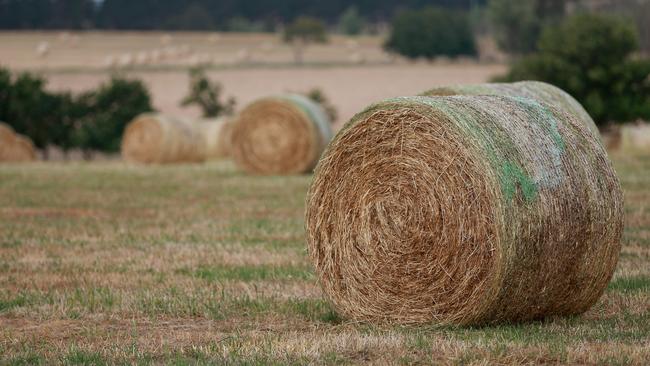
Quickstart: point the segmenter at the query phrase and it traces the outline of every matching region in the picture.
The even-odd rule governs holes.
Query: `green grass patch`
[[[608,290],[613,291],[626,293],[633,292],[650,292],[650,276],[633,276],[631,277],[624,277],[618,278],[609,283]]]

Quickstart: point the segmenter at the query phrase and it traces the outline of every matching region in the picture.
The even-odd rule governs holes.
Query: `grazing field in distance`
[[[626,225],[622,254],[613,279],[601,300],[586,314],[572,318],[555,318],[527,324],[472,328],[372,326],[347,322],[339,318],[323,297],[307,257],[303,224],[305,194],[312,176],[250,177],[236,171],[229,162],[194,166],[138,167],[115,163],[42,163],[0,166],[0,364],[64,363],[68,364],[235,363],[259,364],[278,363],[404,363],[501,364],[506,363],[647,364],[650,359],[650,159],[646,156],[631,157],[613,155],[626,195]]]

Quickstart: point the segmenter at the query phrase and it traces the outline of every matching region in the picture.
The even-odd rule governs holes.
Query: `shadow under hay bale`
[[[623,223],[623,198],[619,182],[600,140],[586,123],[561,109],[529,99],[497,96],[454,96],[434,97],[399,97],[375,104],[349,121],[332,141],[320,161],[309,192],[306,213],[306,230],[310,256],[324,291],[339,312],[352,319],[384,323],[479,324],[530,320],[552,315],[580,314],[590,308],[604,292],[618,261]]]
[[[225,120],[203,121],[198,121],[156,114],[143,114],[132,121],[126,128],[122,141],[122,156],[126,161],[145,164],[193,163],[200,162],[210,159],[222,158],[228,155],[228,143],[225,132],[229,129],[224,128]]]
[[[35,161],[37,158],[36,150],[31,140],[25,136],[15,133],[13,129],[8,125],[0,122],[0,162],[26,162]]]
[[[523,81],[512,83],[491,83],[462,85],[444,86],[431,89],[421,95],[428,96],[470,95],[496,95],[528,98],[559,107],[574,115],[599,136],[599,131],[595,123],[589,114],[578,101],[565,91],[553,85],[547,83],[536,81]]]
[[[325,147],[332,137],[330,122],[326,114],[318,104],[301,95],[291,94],[266,98],[255,102],[246,107],[233,123],[231,136],[232,156],[237,165],[249,173],[262,174],[294,174],[310,172],[315,166]]]

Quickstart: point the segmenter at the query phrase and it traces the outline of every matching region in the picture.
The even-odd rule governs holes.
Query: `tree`
[[[323,43],[327,42],[327,34],[325,24],[321,21],[315,18],[303,16],[299,17],[285,28],[284,35],[284,41],[293,44],[295,62],[301,64],[303,61],[304,48],[311,43]]]
[[[385,44],[385,48],[398,53],[412,59],[420,57],[431,59],[437,56],[446,56],[455,57],[463,55],[476,55],[476,49],[474,39],[467,16],[459,12],[438,8],[429,7],[421,10],[405,11],[398,14],[393,20],[391,33]]]
[[[119,152],[122,135],[127,124],[139,114],[152,111],[150,96],[144,84],[138,80],[130,80],[114,77],[107,83],[102,85],[95,91],[90,91],[80,95],[77,102],[80,109],[86,111],[80,120],[79,125],[75,132],[74,140],[85,153],[86,157],[91,157],[92,151]]]
[[[488,4],[487,13],[494,30],[495,37],[500,48],[508,53],[517,54],[525,54],[535,51],[538,39],[544,26],[555,23],[564,15],[564,1],[560,0],[521,0],[517,1],[503,0],[490,0]]]
[[[203,116],[212,118],[224,115],[230,115],[234,113],[234,108],[236,104],[236,100],[231,96],[226,102],[221,102],[222,84],[209,80],[205,74],[204,68],[195,68],[190,71],[190,92],[181,102],[181,106],[187,106],[195,104],[202,108]]]
[[[358,9],[354,6],[349,6],[341,15],[338,22],[339,28],[341,32],[347,35],[358,35],[362,32],[365,22],[364,18],[359,15]]]
[[[583,14],[568,18],[558,26],[548,27],[544,30],[538,44],[539,53],[524,58],[515,63],[509,72],[503,79],[510,81],[531,79],[545,81],[564,89],[580,101],[599,125],[614,121],[627,121],[639,118],[650,119],[650,60],[635,60],[630,57],[638,48],[636,35],[633,25],[625,19],[603,15],[591,15]]]

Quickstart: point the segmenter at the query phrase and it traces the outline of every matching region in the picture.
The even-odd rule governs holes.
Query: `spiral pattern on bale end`
[[[262,99],[251,104],[242,111],[232,126],[231,137],[232,156],[237,165],[247,172],[257,174],[293,174],[309,172],[314,168],[322,152],[332,136],[332,132],[328,118],[320,106],[307,98],[297,95],[287,95]]]
[[[319,162],[307,199],[306,230],[310,256],[324,292],[341,314],[354,320],[388,323],[478,324],[535,319],[550,315],[578,314],[589,308],[600,297],[611,277],[618,258],[622,228],[622,195],[619,183],[600,141],[587,126],[573,115],[529,99],[491,96],[453,96],[449,97],[405,97],[380,102],[354,117],[336,136]]]
[[[126,161],[145,164],[156,164],[201,162],[206,160],[206,150],[205,141],[199,131],[198,123],[178,118],[156,114],[144,114],[135,118],[126,128],[123,136],[121,150],[123,157]]]

